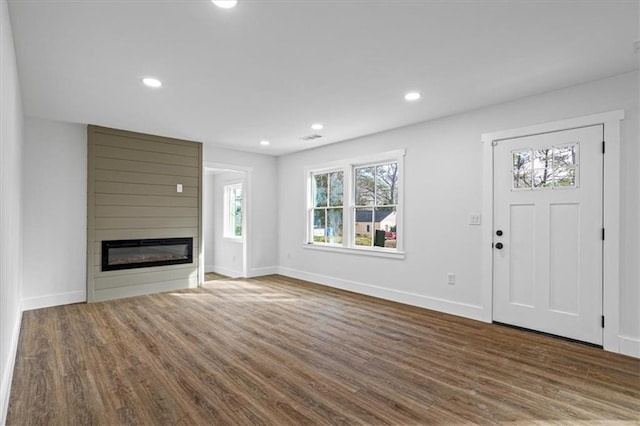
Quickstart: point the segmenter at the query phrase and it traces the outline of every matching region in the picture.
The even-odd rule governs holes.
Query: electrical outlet
[[[481,214],[479,213],[470,213],[469,216],[469,225],[480,225],[481,223]]]
[[[181,184],[177,184],[176,186],[176,190],[178,193],[182,193],[183,191],[183,185]]]
[[[454,285],[455,283],[455,274],[453,273],[448,273],[447,276],[448,284],[450,285]]]

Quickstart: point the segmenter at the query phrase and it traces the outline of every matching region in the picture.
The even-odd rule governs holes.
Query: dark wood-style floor
[[[203,288],[86,305],[82,304],[29,311],[24,314],[8,415],[9,425],[28,424],[77,425],[110,424],[255,424],[290,425],[315,424],[448,424],[512,422],[531,423],[640,422],[640,361],[587,346],[496,325],[492,325],[330,289],[278,276],[257,279],[214,281]]]

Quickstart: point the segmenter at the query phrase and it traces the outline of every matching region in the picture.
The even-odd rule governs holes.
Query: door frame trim
[[[619,319],[619,288],[620,198],[620,148],[621,122],[624,118],[624,109],[518,128],[482,134],[483,152],[483,207],[482,211],[485,225],[482,230],[482,292],[483,320],[490,323],[493,318],[493,217],[493,142],[509,139],[596,125],[604,125],[604,138],[606,142],[606,153],[604,158],[603,207],[603,220],[606,231],[606,238],[603,245],[603,314],[606,318],[606,326],[603,332],[603,346],[605,350],[620,353]]]

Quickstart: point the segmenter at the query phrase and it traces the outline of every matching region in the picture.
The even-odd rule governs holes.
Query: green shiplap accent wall
[[[199,261],[201,250],[202,148],[202,143],[179,140],[89,125],[88,130],[88,210],[87,296],[89,302],[94,302],[198,286]],[[143,238],[170,238],[175,237],[193,237],[193,264],[185,264],[101,272],[101,241],[106,240]],[[183,193],[177,193],[176,184],[183,184]]]

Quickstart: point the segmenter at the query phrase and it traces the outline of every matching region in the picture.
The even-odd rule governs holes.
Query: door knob
[[[501,236],[503,235],[503,231],[501,230],[497,230],[496,233],[497,236]]]
[[[504,247],[502,243],[499,242],[495,244],[495,248],[498,249],[502,249]]]

